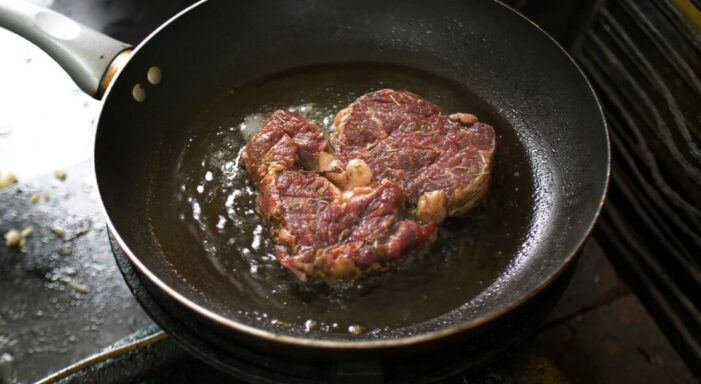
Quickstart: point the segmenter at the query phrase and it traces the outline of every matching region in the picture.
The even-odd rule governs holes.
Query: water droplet
[[[304,332],[307,333],[308,333],[314,329],[318,326],[318,323],[315,321],[310,319],[306,321],[304,325]]]
[[[364,333],[365,332],[365,328],[359,325],[350,325],[348,328],[348,332],[354,335],[360,335]]]
[[[201,207],[199,203],[198,202],[194,202],[192,206],[193,212],[192,214],[194,219],[199,221],[199,220],[201,216]]]
[[[260,244],[261,244],[263,228],[261,225],[257,225],[253,232],[253,240],[251,244],[251,247],[255,250],[261,249],[260,248]]]
[[[219,230],[223,230],[226,224],[227,219],[224,217],[220,215],[218,217],[218,221],[216,225],[216,226]]]

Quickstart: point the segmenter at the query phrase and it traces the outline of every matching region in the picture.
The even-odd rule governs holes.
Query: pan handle
[[[112,64],[120,64],[125,61],[130,45],[119,41],[98,32],[78,23],[67,17],[53,11],[22,0],[0,0],[0,26],[8,29],[27,39],[41,48],[57,61],[83,91],[94,98],[100,99],[116,70]]]

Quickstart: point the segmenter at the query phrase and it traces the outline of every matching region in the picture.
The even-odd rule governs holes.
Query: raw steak
[[[342,167],[357,159],[363,160],[371,169],[374,181],[387,180],[397,183],[403,191],[414,215],[424,222],[442,222],[446,215],[451,216],[462,214],[480,202],[486,195],[490,182],[495,144],[495,134],[492,126],[477,121],[477,116],[465,113],[443,115],[436,105],[410,92],[384,89],[363,95],[337,114],[335,121],[336,135],[331,139]]]
[[[386,180],[366,186],[372,179],[367,166],[359,161],[348,161],[342,176],[345,181],[342,190],[316,171],[332,170],[339,171],[338,162],[327,151],[327,146],[321,129],[298,114],[277,110],[266,122],[259,133],[252,138],[244,149],[242,156],[245,166],[259,187],[259,205],[263,214],[270,223],[271,233],[276,244],[275,253],[280,262],[302,280],[319,279],[326,281],[354,278],[373,270],[388,270],[410,251],[432,243],[436,237],[436,223],[422,225],[411,219],[406,218],[404,193],[396,183]]]
[[[276,111],[267,119],[260,132],[253,137],[245,147],[242,157],[247,170],[255,182],[260,182],[269,172],[270,163],[277,163],[277,166],[287,169],[299,168],[303,158],[309,163],[311,159],[319,158],[321,154],[326,154],[327,148],[327,142],[320,128],[303,117],[295,113],[283,111]],[[318,168],[317,164],[311,167]]]

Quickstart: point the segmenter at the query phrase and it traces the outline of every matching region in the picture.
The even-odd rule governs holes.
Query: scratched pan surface
[[[196,316],[209,320],[222,331],[267,343],[279,343],[312,349],[347,350],[391,348],[449,338],[501,317],[544,289],[570,262],[596,219],[607,186],[609,151],[605,125],[593,91],[572,61],[547,35],[506,7],[491,1],[430,3],[406,0],[399,8],[383,2],[306,1],[301,3],[271,1],[251,3],[212,1],[199,4],[172,20],[139,46],[108,92],[98,127],[95,156],[98,185],[112,232],[135,266],[159,291]],[[271,110],[293,108],[330,130],[334,114],[362,93],[385,87],[409,89],[437,103],[445,112],[473,112],[497,130],[497,147],[493,186],[485,203],[464,217],[449,220],[440,230],[439,242],[392,272],[343,287],[304,286],[275,263],[267,230],[255,211],[255,192],[239,161],[241,147]],[[164,78],[158,86],[147,83],[146,74],[151,65],[160,67]],[[146,87],[146,102],[135,102],[131,89],[139,82]]]

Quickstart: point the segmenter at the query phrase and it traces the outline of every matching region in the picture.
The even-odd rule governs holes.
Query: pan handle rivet
[[[159,67],[155,66],[153,66],[148,70],[147,74],[147,78],[149,82],[153,85],[156,85],[160,83],[162,79],[162,73]]]
[[[138,102],[144,102],[146,98],[146,90],[144,86],[139,83],[135,85],[134,86],[132,90],[132,95],[134,99]]]

